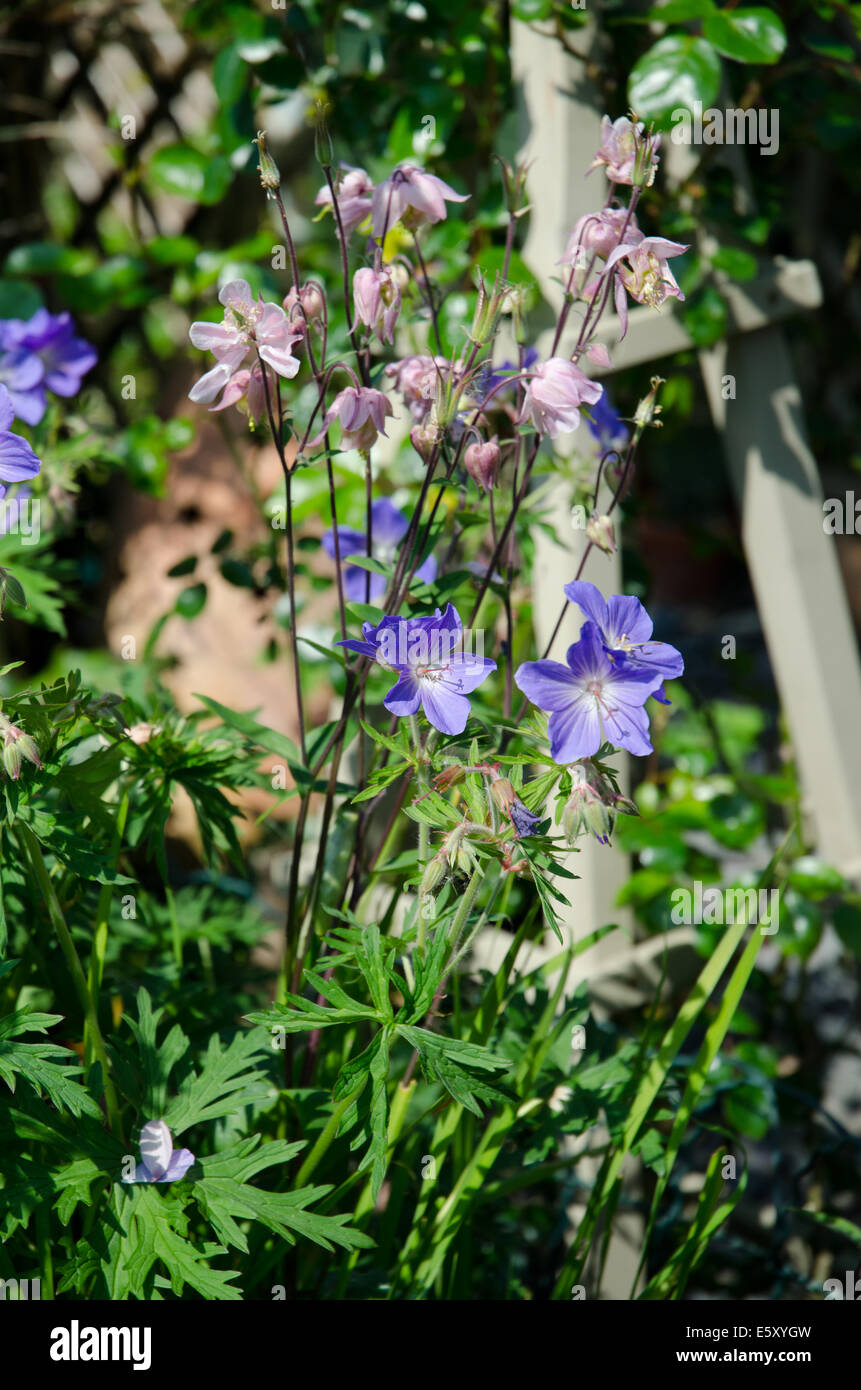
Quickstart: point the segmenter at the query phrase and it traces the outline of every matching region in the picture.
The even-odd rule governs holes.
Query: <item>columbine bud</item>
[[[656,376],[651,379],[651,390],[637,405],[634,415],[634,420],[637,439],[647,426],[652,425],[659,427],[661,423],[655,417],[661,413],[661,407],[655,403],[659,389],[664,384],[664,379]]]
[[[327,117],[331,107],[327,101],[316,98],[314,104],[312,114],[312,118],[315,128],[315,157],[323,169],[330,169],[334,163],[334,149],[327,122]]]
[[[488,494],[494,486],[499,467],[500,450],[495,436],[484,444],[475,443],[468,446],[464,454],[464,464],[467,471],[477,484]]]
[[[309,323],[316,323],[322,319],[325,308],[325,302],[320,288],[315,282],[308,282],[297,291],[295,286],[290,289],[282,302],[288,317],[292,318],[297,307],[301,305],[305,317]]]
[[[469,335],[472,342],[478,345],[484,345],[493,337],[498,319],[501,312],[508,288],[497,273],[492,290],[489,291],[483,277],[479,273],[478,288],[478,296],[471,330]]]
[[[410,441],[417,452],[424,462],[428,462],[434,450],[438,445],[442,435],[440,427],[430,416],[425,422],[414,426],[410,432]]]
[[[594,513],[586,524],[586,535],[588,540],[605,552],[612,555],[616,550],[616,541],[613,523],[609,516]]]
[[[26,759],[41,769],[43,766],[35,740],[9,721],[4,716],[0,716],[0,725],[3,735],[2,761],[7,774],[13,781],[19,778],[22,766],[22,759]]]
[[[257,145],[259,161],[258,170],[262,187],[266,190],[268,196],[280,188],[280,173],[274,159],[266,148],[265,137],[265,131],[258,131],[256,139],[252,142]]]

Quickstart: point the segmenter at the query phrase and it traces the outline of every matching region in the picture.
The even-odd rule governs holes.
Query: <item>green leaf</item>
[[[205,583],[198,583],[187,587],[181,591],[176,600],[175,609],[176,613],[188,620],[195,618],[201,613],[207,601],[207,587]]]
[[[289,1143],[279,1140],[262,1143],[257,1135],[243,1140],[214,1156],[201,1161],[204,1177],[195,1183],[194,1194],[220,1240],[247,1253],[249,1243],[236,1221],[256,1220],[293,1246],[300,1235],[331,1252],[335,1244],[346,1249],[369,1248],[374,1244],[368,1237],[346,1225],[349,1215],[325,1216],[308,1210],[309,1205],[332,1190],[328,1186],[304,1187],[285,1193],[272,1192],[249,1184],[247,1179],[263,1169],[277,1166],[283,1172],[286,1164],[304,1147],[303,1143]]]
[[[861,959],[861,908],[852,904],[845,903],[839,905],[834,913],[833,921],[836,932],[847,949]]]
[[[4,320],[13,318],[28,319],[43,305],[43,299],[38,289],[33,285],[10,279],[0,279],[0,319]]]
[[[217,1035],[211,1036],[199,1073],[188,1076],[181,1084],[178,1095],[168,1105],[164,1115],[165,1122],[176,1136],[193,1125],[210,1121],[223,1116],[235,1114],[246,1106],[267,1100],[274,1101],[277,1095],[275,1086],[260,1065],[263,1055],[271,1055],[270,1041],[260,1032],[244,1031],[236,1034],[227,1047]]]
[[[661,39],[635,64],[630,74],[628,88],[629,105],[641,119],[663,128],[669,127],[673,111],[683,108],[693,112],[695,102],[700,101],[703,107],[710,106],[719,91],[721,72],[720,60],[711,45],[702,38],[676,35]]]
[[[747,251],[739,249],[726,247],[719,250],[711,258],[713,267],[727,274],[730,278],[743,282],[749,281],[756,277],[758,265],[756,257]]]
[[[669,24],[674,23],[683,23],[691,20],[704,18],[717,12],[717,7],[713,0],[669,0],[666,5],[654,7],[643,16],[644,21]]]
[[[130,1292],[140,1299],[153,1296],[147,1292],[149,1276],[154,1266],[160,1263],[169,1277],[171,1290],[179,1298],[186,1284],[207,1300],[239,1301],[243,1295],[231,1282],[238,1276],[235,1270],[221,1271],[210,1269],[209,1262],[214,1256],[227,1254],[225,1246],[207,1243],[198,1249],[186,1238],[188,1219],[183,1213],[178,1195],[160,1191],[156,1185],[138,1185],[127,1188],[115,1183],[113,1191],[114,1214],[120,1233],[113,1257],[104,1261],[104,1272],[112,1300]]]
[[[19,1035],[26,1032],[45,1033],[49,1027],[61,1020],[61,1016],[33,1012],[25,1008],[0,1019],[0,1078],[14,1094],[18,1078],[22,1078],[41,1096],[46,1095],[57,1108],[76,1116],[89,1115],[99,1118],[101,1113],[96,1102],[78,1078],[82,1076],[82,1069],[74,1053],[53,1043],[23,1043],[16,1040]]]
[[[786,32],[782,21],[772,10],[764,8],[723,10],[705,19],[703,29],[705,38],[723,55],[740,62],[772,64],[777,62],[785,50],[787,42]]]
[[[186,144],[178,143],[160,148],[149,161],[146,178],[163,191],[184,197],[194,202],[212,205],[222,200],[234,176],[229,161],[222,156],[206,156]]]

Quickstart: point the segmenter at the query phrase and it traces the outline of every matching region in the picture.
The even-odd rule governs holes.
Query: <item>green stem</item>
[[[336,1105],[330,1118],[297,1174],[295,1187],[300,1189],[314,1171],[336,1137],[343,1116],[356,1098],[365,1084],[364,1079],[349,1095]]]
[[[111,900],[113,890],[111,884],[106,883],[101,886],[97,907],[96,922],[88,972],[88,990],[94,999],[98,998],[104,971]],[[115,827],[111,858],[112,866],[117,867],[129,806],[129,793],[125,791],[120,800]],[[85,1065],[90,1065],[94,1054],[93,1043],[88,1026],[85,1022],[84,1039],[84,1049]]]
[[[84,1015],[85,1024],[88,1029],[95,1057],[101,1065],[109,1120],[112,1131],[120,1137],[121,1133],[116,1093],[109,1072],[109,1062],[98,1020],[94,999],[89,989],[79,957],[67,925],[53,884],[44,861],[40,844],[30,827],[24,821],[18,821],[17,826],[36,881],[39,887],[70,972]]]

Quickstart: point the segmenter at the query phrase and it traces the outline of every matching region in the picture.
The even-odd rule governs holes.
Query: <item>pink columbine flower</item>
[[[636,302],[659,308],[669,296],[683,301],[685,297],[667,263],[668,259],[682,254],[689,249],[688,245],[677,243],[661,237],[644,237],[640,230],[632,234],[626,232],[626,241],[615,249],[607,259],[603,275],[615,273],[615,302],[624,337],[628,322],[626,291]]]
[[[452,365],[444,356],[414,355],[386,366],[385,374],[393,379],[395,387],[408,406],[413,419],[420,423],[425,420],[436,397],[438,381],[447,376]]]
[[[529,419],[538,433],[545,433],[554,439],[560,432],[574,431],[580,424],[580,409],[583,404],[595,404],[603,394],[604,387],[589,379],[578,366],[566,358],[554,357],[536,368],[533,377],[528,383],[518,424]]]
[[[349,236],[370,214],[374,185],[366,171],[358,167],[341,164],[335,187],[338,209],[345,238]],[[333,201],[331,189],[327,185],[320,189],[315,199],[315,204],[319,206],[332,206]]]
[[[372,209],[373,219],[372,228],[374,238],[381,239],[399,220],[412,231],[426,223],[437,223],[447,217],[446,201],[464,202],[470,195],[459,195],[441,179],[412,164],[404,164],[397,168],[374,191]]]
[[[343,448],[369,451],[379,434],[385,435],[386,416],[393,416],[394,412],[386,396],[378,390],[351,386],[344,389],[338,394],[326,413],[322,429],[310,443],[315,445],[321,442],[329,425],[337,420],[341,426],[341,442]]]
[[[593,254],[606,259],[619,244],[624,230],[626,234],[638,228],[634,217],[624,208],[615,209],[605,208],[598,212],[583,215],[576,223],[571,233],[565,252],[558,264],[586,269]]]
[[[305,335],[290,325],[282,306],[262,301],[262,296],[255,300],[249,284],[243,280],[234,280],[225,285],[219,293],[219,302],[226,308],[222,324],[200,321],[191,324],[189,336],[193,346],[212,352],[217,364],[195,384],[189,394],[191,401],[212,402],[244,364],[250,352],[254,352],[279,375],[292,379],[299,370],[300,362],[292,353],[292,346]]]
[[[376,334],[381,343],[393,343],[393,331],[401,306],[401,291],[391,271],[385,268],[378,270],[366,267],[356,270],[353,281],[354,309],[354,319],[366,325]]]
[[[626,117],[621,117],[613,122],[606,115],[602,118],[600,146],[589,172],[596,167],[605,166],[608,179],[615,183],[650,187],[654,180],[658,163],[659,135],[645,134],[643,122],[632,122]]]
[[[242,368],[232,374],[225,387],[219,402],[210,407],[210,411],[220,411],[234,405],[246,413],[250,421],[260,421],[267,415],[266,388],[260,363],[255,360],[250,369]]]

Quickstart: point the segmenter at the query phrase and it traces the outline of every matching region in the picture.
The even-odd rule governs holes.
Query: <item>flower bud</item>
[[[455,867],[462,873],[466,875],[471,875],[474,866],[473,857],[465,847],[459,845],[455,857]]]
[[[334,163],[334,148],[327,122],[327,117],[331,107],[327,101],[317,98],[314,103],[312,117],[315,128],[315,157],[323,169],[330,169]]]
[[[593,513],[586,525],[586,538],[606,553],[611,554],[616,551],[616,541],[613,523],[609,516]]]
[[[16,746],[24,758],[32,763],[36,766],[41,769],[43,766],[35,740],[31,736],[24,734],[20,734],[16,742]]]
[[[445,875],[445,866],[443,860],[438,856],[434,856],[426,865],[420,883],[420,891],[422,895],[433,892],[440,884]]]
[[[8,776],[13,780],[17,780],[20,774],[22,763],[22,755],[17,743],[13,742],[4,745],[2,755],[3,765]]]
[[[458,784],[464,780],[466,774],[462,766],[458,764],[454,763],[435,776],[434,781],[434,785],[437,790],[441,792],[445,791]]]
[[[488,494],[494,487],[499,467],[500,451],[495,435],[492,439],[482,444],[474,443],[468,446],[464,454],[464,464],[467,471],[476,483]]]
[[[266,190],[268,196],[280,188],[280,173],[274,159],[266,148],[265,131],[258,131],[256,139],[252,142],[257,145],[259,161],[258,170],[262,187]]]
[[[410,430],[410,441],[417,452],[424,462],[428,462],[434,450],[438,445],[442,435],[441,427],[430,417],[423,423],[417,424]]]
[[[308,282],[297,291],[295,286],[291,287],[282,302],[283,306],[289,317],[293,318],[297,306],[301,306],[305,317],[309,323],[316,323],[323,318],[325,303],[321,289],[315,282]]]
[[[19,778],[22,766],[22,759],[26,759],[41,769],[43,766],[35,740],[9,721],[5,716],[0,716],[0,726],[3,736],[2,760],[5,771],[13,781]]]

